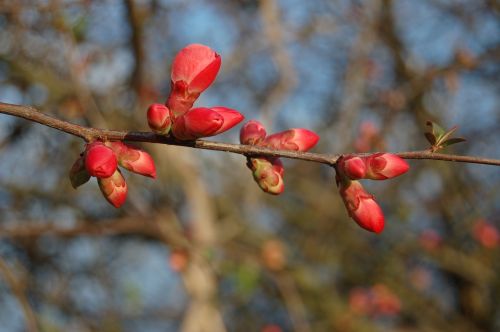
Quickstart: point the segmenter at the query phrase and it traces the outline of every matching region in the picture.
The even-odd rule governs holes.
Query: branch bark
[[[281,150],[276,150],[263,147],[208,141],[204,140],[186,141],[179,141],[174,138],[155,134],[151,132],[125,131],[119,131],[86,127],[61,120],[45,114],[30,106],[0,103],[0,113],[6,114],[26,119],[81,138],[88,142],[97,140],[110,141],[130,141],[155,143],[188,147],[193,148],[227,152],[249,156],[280,157],[322,163],[333,167],[342,154],[327,154]],[[500,159],[482,158],[482,157],[446,154],[431,152],[427,150],[419,151],[398,152],[394,153],[404,159],[418,159],[437,160],[479,164],[500,166]],[[349,153],[353,155],[365,155],[367,154]]]

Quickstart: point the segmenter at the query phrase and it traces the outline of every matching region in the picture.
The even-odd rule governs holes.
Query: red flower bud
[[[85,153],[85,166],[87,170],[90,175],[95,177],[102,178],[110,177],[116,171],[117,167],[117,161],[116,157],[114,153],[110,148],[106,146],[101,142],[94,142],[87,145]]]
[[[262,144],[267,147],[277,149],[291,150],[298,151],[307,151],[313,147],[319,141],[319,136],[315,133],[306,129],[297,128],[299,129],[291,129],[271,135],[265,138]]]
[[[254,120],[251,120],[242,127],[240,131],[240,143],[250,145],[256,145],[263,141],[267,134],[265,129],[263,125],[259,122]]]
[[[174,137],[181,140],[189,140],[216,135],[230,129],[243,120],[243,116],[238,111],[223,107],[215,107],[213,108],[194,108],[190,110],[176,119],[173,126],[172,131]]]
[[[384,214],[372,195],[365,191],[361,184],[357,181],[341,181],[339,191],[346,207],[349,215],[359,226],[371,232],[380,233],[384,227]]]
[[[223,107],[212,107],[211,110],[216,112],[223,117],[223,123],[221,127],[216,131],[214,135],[216,135],[224,132],[232,128],[242,121],[245,118],[242,114],[235,110],[229,108]]]
[[[270,160],[266,158],[249,158],[247,164],[247,165],[252,171],[254,179],[262,190],[268,193],[272,194],[277,195],[281,194],[284,190],[284,183],[283,181],[284,169],[280,159],[277,158]]]
[[[352,180],[355,180],[364,178],[366,174],[366,167],[365,162],[362,158],[355,156],[343,156],[338,160],[337,165],[337,169],[342,175],[347,177]]]
[[[396,155],[388,153],[377,153],[367,157],[363,157],[367,168],[367,172],[365,178],[375,180],[383,180],[395,177],[403,174],[408,171],[409,167],[408,163],[403,159]]]
[[[128,190],[127,185],[119,169],[117,169],[112,176],[105,178],[98,178],[99,187],[103,195],[109,203],[118,208],[125,202]]]
[[[240,143],[250,145],[258,145],[270,148],[277,149],[300,151],[306,151],[313,147],[319,140],[319,136],[313,132],[305,129],[291,129],[271,135],[266,138],[266,131],[262,124],[257,121],[250,121],[244,125],[240,131]],[[253,171],[254,179],[262,189],[266,192],[277,195],[284,191],[283,174],[284,176],[284,168],[279,158],[263,158],[248,158],[247,166]]]
[[[161,104],[153,104],[148,107],[147,113],[147,118],[148,124],[152,131],[156,133],[165,135],[169,133],[171,125],[171,118],[169,109],[165,105]]]
[[[131,145],[125,144],[119,141],[114,142],[108,142],[107,145],[114,151],[120,165],[121,166],[130,171],[135,173],[153,178],[157,177],[156,176],[156,171],[154,161],[152,157],[146,152],[138,148]]]
[[[187,83],[187,89],[191,92],[201,93],[214,81],[221,65],[221,57],[217,53],[207,46],[199,44],[191,44],[180,50],[173,61],[171,78],[172,82],[183,81]]]
[[[167,105],[176,117],[183,114],[189,110],[201,92],[203,92],[214,80],[221,66],[221,59],[219,55],[207,46],[196,44],[191,44],[182,49],[176,56],[173,62],[172,69],[171,80],[172,90],[167,101]]]
[[[202,137],[212,136],[222,127],[224,120],[223,116],[218,113],[208,108],[193,108],[181,116],[175,119],[172,129],[172,133],[174,137],[180,140],[193,140]]]

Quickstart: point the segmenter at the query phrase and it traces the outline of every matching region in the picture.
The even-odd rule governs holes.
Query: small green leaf
[[[459,143],[467,141],[466,140],[466,139],[461,137],[457,137],[455,138],[451,138],[441,143],[440,146],[444,147]]]
[[[445,130],[440,126],[436,123],[431,121],[427,121],[427,127],[428,125],[431,129],[432,132],[438,141],[445,133]]]
[[[73,188],[75,189],[89,181],[90,177],[85,167],[83,157],[81,157],[76,160],[71,169],[69,173],[70,180]]]
[[[436,140],[435,136],[431,133],[430,132],[426,132],[425,135],[426,139],[428,140],[431,145],[435,145],[436,141]]]
[[[438,141],[438,145],[440,145],[445,141],[449,139],[452,135],[458,128],[457,126],[454,126],[445,133],[440,137],[439,137]]]

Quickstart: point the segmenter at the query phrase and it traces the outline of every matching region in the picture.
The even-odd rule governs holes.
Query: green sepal
[[[90,176],[85,167],[85,164],[83,156],[80,156],[75,162],[71,168],[69,173],[69,177],[71,182],[72,187],[75,189],[89,181],[90,177]]]

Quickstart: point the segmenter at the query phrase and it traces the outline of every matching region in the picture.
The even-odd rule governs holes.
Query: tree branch
[[[326,154],[281,150],[276,150],[263,147],[208,141],[204,140],[186,141],[179,141],[174,138],[155,134],[151,132],[121,131],[94,128],[86,127],[64,121],[42,113],[36,109],[30,106],[0,103],[0,113],[11,115],[35,122],[81,138],[88,142],[96,140],[111,141],[130,141],[156,143],[227,152],[250,156],[281,157],[320,163],[332,166],[334,166],[342,154]],[[436,153],[425,150],[423,151],[398,152],[393,154],[395,154],[405,159],[420,159],[448,161],[480,164],[500,166],[500,160],[480,157]],[[367,155],[358,153],[349,153],[355,155]]]

